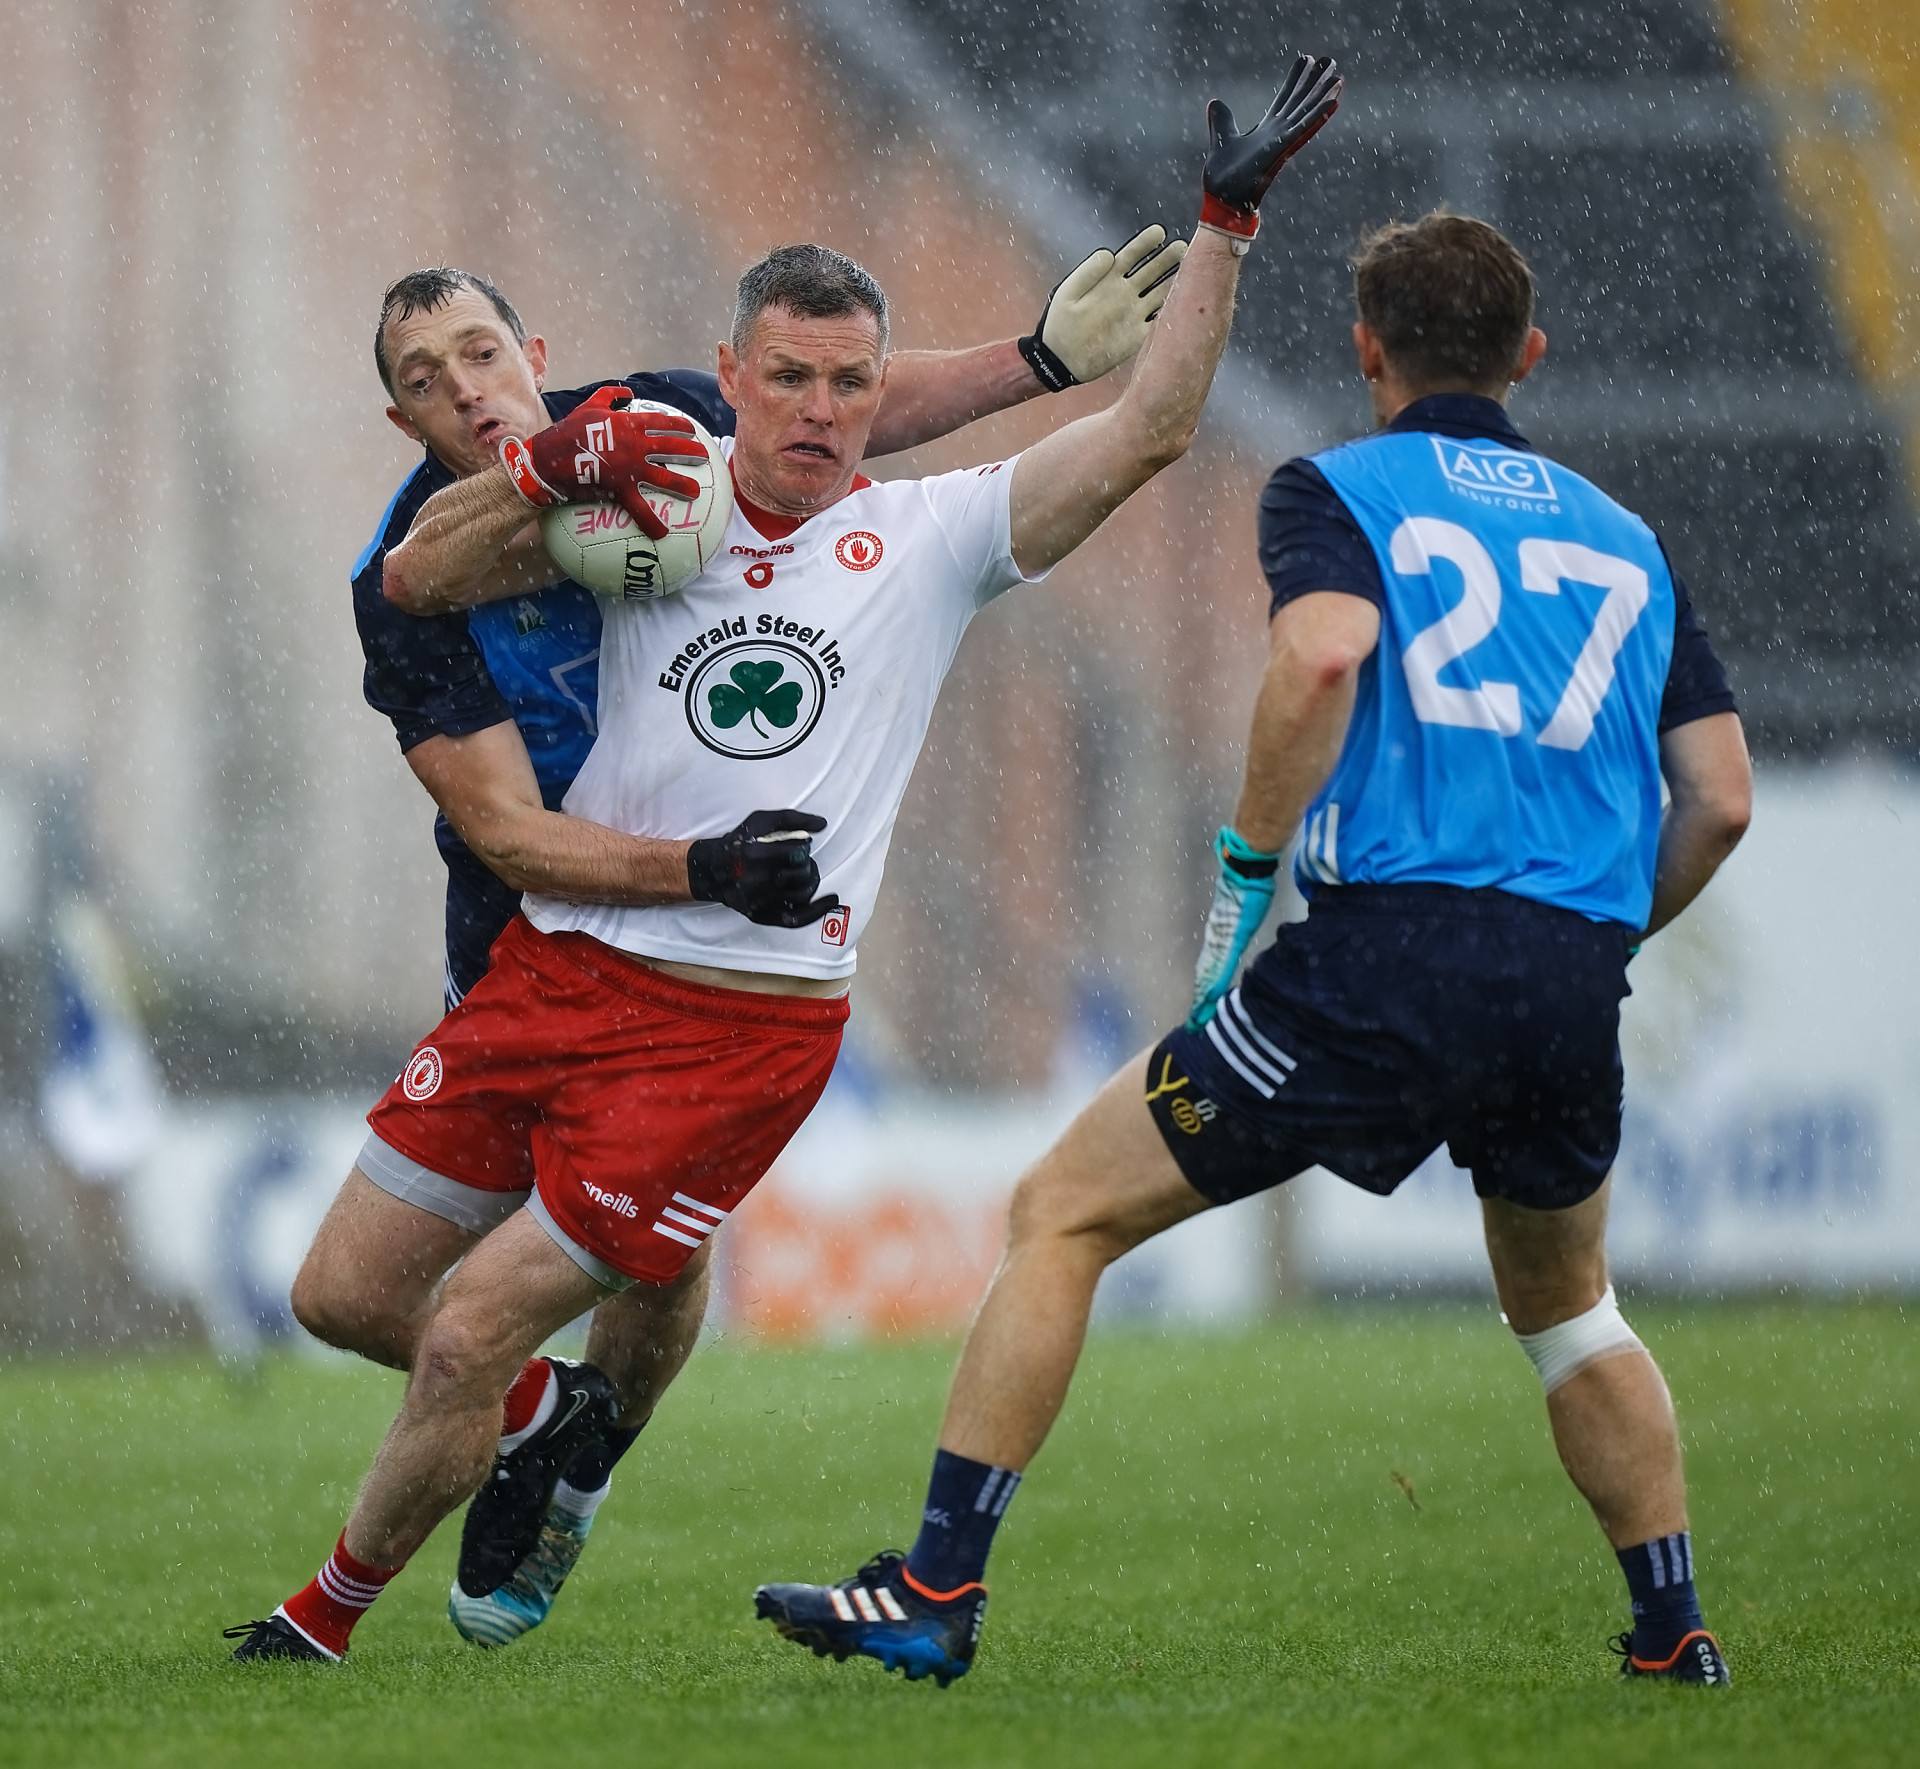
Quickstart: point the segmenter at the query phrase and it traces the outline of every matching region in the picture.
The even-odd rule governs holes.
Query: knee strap
[[[1547,1395],[1599,1358],[1644,1346],[1619,1312],[1613,1287],[1609,1285],[1599,1302],[1583,1314],[1535,1334],[1516,1334],[1517,1342],[1535,1366]]]

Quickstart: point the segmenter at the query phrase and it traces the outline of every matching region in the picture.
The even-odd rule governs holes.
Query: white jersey
[[[725,834],[754,809],[801,809],[827,820],[813,846],[823,891],[838,895],[843,910],[806,929],[760,927],[724,905],[696,903],[637,908],[585,905],[529,893],[523,907],[536,928],[576,931],[643,957],[823,979],[852,975],[857,941],[874,908],[894,823],[944,679],[972,615],[1023,577],[1010,555],[1011,460],[925,479],[867,483],[777,540],[760,532],[737,502],[723,548],[680,594],[657,601],[605,601],[599,668],[599,738],[564,801],[566,812],[636,835],[681,839]]]

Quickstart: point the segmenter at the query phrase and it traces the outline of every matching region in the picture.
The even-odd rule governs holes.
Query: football
[[[706,464],[672,461],[673,467],[698,481],[702,490],[691,502],[669,494],[649,495],[648,503],[669,530],[658,543],[648,538],[618,502],[575,503],[556,507],[540,515],[542,536],[549,555],[570,578],[600,595],[627,600],[649,600],[675,594],[696,576],[721,545],[733,508],[732,479],[715,439],[695,419],[694,432],[710,453]],[[642,400],[632,409],[670,411],[676,408]]]

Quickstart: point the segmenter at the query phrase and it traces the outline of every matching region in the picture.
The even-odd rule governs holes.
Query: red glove
[[[701,492],[697,480],[660,463],[666,460],[703,461],[710,459],[705,445],[696,438],[694,421],[678,413],[630,409],[635,398],[628,387],[612,386],[599,389],[569,415],[527,439],[509,437],[501,446],[501,462],[519,493],[537,509],[565,503],[618,500],[650,539],[660,540],[668,532],[642,495],[642,487],[692,500]]]

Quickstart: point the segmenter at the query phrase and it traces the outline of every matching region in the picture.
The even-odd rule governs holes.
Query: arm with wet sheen
[[[628,835],[599,824],[546,809],[518,726],[509,721],[463,736],[436,735],[406,751],[408,763],[468,847],[510,887],[576,901],[639,906],[692,901],[687,858],[690,842]]]

